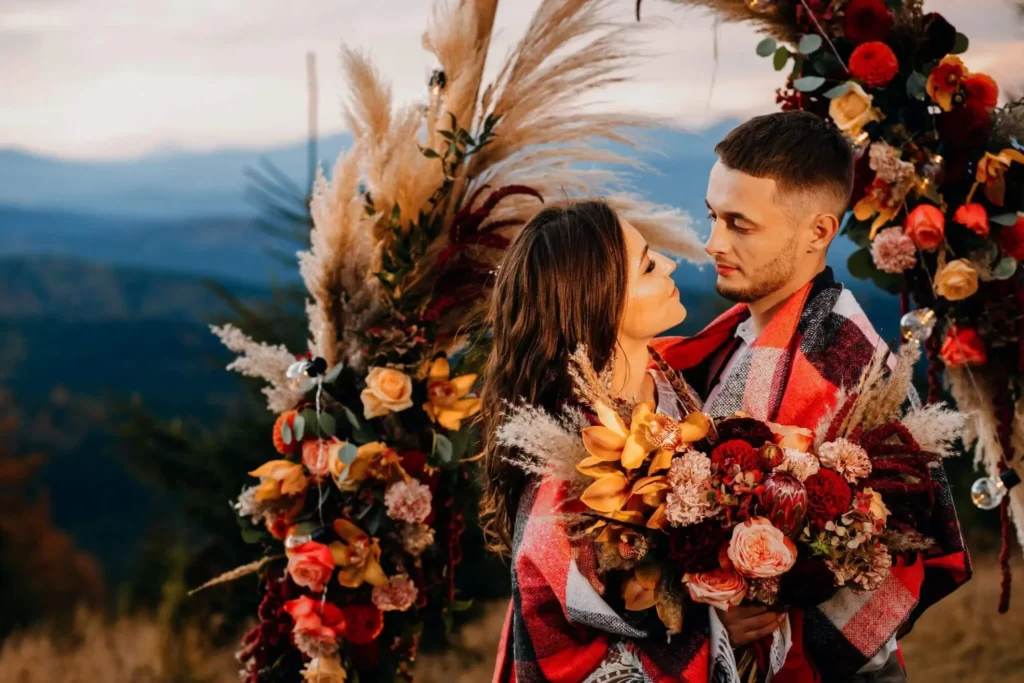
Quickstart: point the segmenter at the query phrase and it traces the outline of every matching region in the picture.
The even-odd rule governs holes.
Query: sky
[[[422,49],[420,40],[433,0],[0,0],[0,146],[68,159],[129,158],[155,152],[265,147],[303,139],[306,131],[306,52],[316,54],[320,95],[319,123],[322,134],[341,132],[344,87],[337,57],[342,44],[368,51],[393,86],[398,104],[423,100],[434,57]],[[785,79],[753,51],[760,37],[747,25],[716,25],[703,10],[679,7],[666,0],[644,0],[644,21],[650,25],[648,49],[653,55],[628,83],[608,93],[606,107],[662,116],[680,128],[697,129],[721,119],[774,110],[774,91]],[[1009,0],[925,0],[925,10],[938,11],[971,38],[971,50],[964,56],[969,68],[990,73],[1005,88],[1024,90],[1024,22]],[[541,0],[501,0],[487,72],[492,73],[523,30]],[[611,1],[610,20],[633,22],[634,0]]]

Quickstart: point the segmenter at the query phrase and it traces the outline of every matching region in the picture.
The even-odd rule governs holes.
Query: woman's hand
[[[750,643],[770,634],[779,627],[786,616],[786,612],[771,611],[763,605],[747,605],[730,608],[728,611],[716,610],[719,617],[726,629],[731,643],[734,648]]]

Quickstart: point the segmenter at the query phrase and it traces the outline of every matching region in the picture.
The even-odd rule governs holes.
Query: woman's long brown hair
[[[495,550],[504,551],[511,549],[518,504],[526,485],[526,474],[507,461],[508,449],[495,441],[495,431],[501,422],[504,402],[524,402],[556,414],[564,402],[572,398],[572,384],[568,372],[568,358],[580,343],[586,344],[594,368],[603,369],[612,357],[625,303],[628,281],[625,239],[617,215],[603,200],[587,200],[554,205],[541,210],[513,240],[499,269],[488,315],[493,332],[492,349],[485,370],[482,397],[483,443],[485,455],[485,492],[482,504],[484,526]]]

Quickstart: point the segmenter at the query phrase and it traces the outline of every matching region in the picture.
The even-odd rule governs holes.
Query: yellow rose
[[[953,301],[963,300],[973,295],[978,290],[978,273],[967,259],[956,259],[946,264],[937,274],[935,278],[935,285],[937,293],[948,300]]]
[[[364,408],[364,418],[370,419],[382,416],[392,412],[399,412],[412,406],[412,378],[400,371],[392,368],[375,367],[371,368],[366,380],[367,387],[361,394],[361,398]]]
[[[849,136],[859,133],[866,124],[872,121],[880,121],[882,116],[880,111],[872,107],[873,97],[865,92],[859,84],[853,83],[848,91],[840,96],[832,99],[829,108],[829,114],[838,128]]]
[[[873,517],[880,521],[884,525],[890,513],[890,511],[885,504],[880,493],[869,488],[864,490],[865,493],[870,492],[871,496],[870,511]]]

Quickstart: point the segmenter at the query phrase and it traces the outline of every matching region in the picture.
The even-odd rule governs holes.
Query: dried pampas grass
[[[510,463],[528,473],[578,484],[585,482],[587,478],[576,471],[574,466],[588,456],[580,436],[581,430],[590,425],[580,410],[567,409],[560,418],[532,405],[506,403],[505,418],[496,431],[497,444],[508,448],[513,455],[508,459]]]

